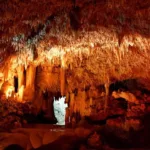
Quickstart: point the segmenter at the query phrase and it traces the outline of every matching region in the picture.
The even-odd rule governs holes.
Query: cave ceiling
[[[91,84],[102,84],[109,81],[113,82],[117,80],[121,80],[131,78],[147,79],[145,83],[150,83],[150,65],[150,1],[132,0],[128,1],[124,0],[49,0],[0,0],[0,70],[2,74],[6,68],[14,69],[18,64],[23,64],[27,67],[31,63],[37,66],[43,64],[50,64],[54,66],[62,66],[67,70],[71,70],[71,72],[68,71],[68,82],[73,82],[72,78],[84,85]]]

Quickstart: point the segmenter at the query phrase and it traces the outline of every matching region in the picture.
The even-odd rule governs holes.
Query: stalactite
[[[114,48],[115,51],[114,52],[116,56],[116,57],[119,65],[121,58],[120,52],[118,46],[115,50]]]
[[[71,93],[70,96],[70,109],[71,113],[70,111],[71,115],[74,111],[75,98],[75,97],[74,93]]]
[[[24,95],[24,99],[30,101],[32,101],[34,97],[35,88],[34,85],[35,83],[33,82],[35,82],[36,68],[33,64],[30,64],[27,69],[26,74],[26,86]]]
[[[24,85],[24,67],[25,66],[21,65],[17,68],[18,80],[18,87],[19,89],[23,86],[21,85]]]
[[[60,83],[61,95],[64,96],[65,94],[65,69],[64,68],[60,68]]]
[[[61,95],[64,96],[65,94],[65,59],[63,55],[61,57],[61,62],[60,75],[60,83]]]
[[[26,86],[29,87],[34,87],[35,75],[36,70],[35,66],[31,64],[31,65],[28,66],[26,74]]]
[[[82,58],[83,60],[82,55],[81,49],[80,51],[79,49],[78,56],[80,60],[80,62],[82,62]]]
[[[86,101],[85,103],[86,99],[86,92],[84,91],[79,90],[78,92],[77,99],[76,97],[78,104],[77,108],[78,106],[78,112],[80,112],[80,114],[82,117],[85,116],[85,105]]]

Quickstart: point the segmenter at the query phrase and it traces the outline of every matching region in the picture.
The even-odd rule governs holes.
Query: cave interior
[[[150,149],[150,78],[150,37],[150,1],[132,0],[128,2],[124,0],[29,0],[0,0],[0,150],[47,150],[51,149],[70,150],[128,150],[145,150]]]

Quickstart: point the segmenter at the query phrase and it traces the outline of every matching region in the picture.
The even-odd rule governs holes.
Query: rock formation
[[[62,96],[66,96],[66,101],[68,104],[66,120],[76,122],[85,117],[88,117],[93,120],[104,120],[113,113],[124,114],[125,110],[128,117],[130,108],[124,109],[119,109],[118,106],[126,102],[118,102],[117,99],[121,98],[133,103],[141,108],[144,103],[148,100],[150,87],[150,69],[149,65],[150,61],[150,29],[149,25],[150,11],[150,4],[149,0],[142,1],[136,0],[128,2],[125,0],[108,0],[110,1],[102,0],[67,0],[63,1],[59,0],[43,0],[45,1],[35,0],[24,1],[16,0],[1,0],[0,3],[0,91],[1,100],[9,99],[25,103],[31,103],[36,107],[35,114],[43,111],[45,116],[54,120],[53,103],[53,98],[59,99]],[[120,93],[114,93],[116,86],[113,90],[110,86],[118,82],[122,83],[117,88],[127,87]],[[129,83],[134,80],[136,81],[136,88]],[[117,108],[116,112],[109,108]],[[136,91],[142,92],[138,95]],[[112,94],[115,100],[113,105],[113,100]],[[143,92],[144,90],[149,92]]]

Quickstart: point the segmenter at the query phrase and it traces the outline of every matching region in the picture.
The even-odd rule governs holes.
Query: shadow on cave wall
[[[111,92],[121,90],[124,91],[129,91],[133,92],[131,91],[136,90],[140,87],[138,87],[137,79],[125,79],[127,80],[118,81],[114,83],[111,84],[109,88],[110,93],[113,93]]]

